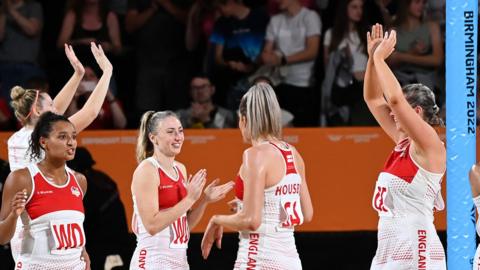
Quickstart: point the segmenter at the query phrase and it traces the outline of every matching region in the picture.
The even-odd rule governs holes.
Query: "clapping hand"
[[[98,45],[98,46],[94,43],[92,41],[91,46],[91,50],[97,63],[104,73],[106,72],[110,72],[111,73],[113,69],[112,65],[109,60],[106,56],[103,50],[101,45]]]
[[[394,52],[396,43],[396,31],[391,29],[390,33],[386,32],[381,42],[377,47],[374,53],[374,58],[376,59],[380,59],[384,60],[387,58]]]
[[[76,74],[83,76],[85,72],[84,66],[82,64],[76,56],[74,51],[71,45],[64,44],[65,49],[65,53],[68,59]]]
[[[367,50],[370,57],[373,57],[373,55],[378,45],[382,42],[383,38],[383,27],[382,25],[377,23],[378,24],[373,25],[371,31],[372,32],[367,32]]]

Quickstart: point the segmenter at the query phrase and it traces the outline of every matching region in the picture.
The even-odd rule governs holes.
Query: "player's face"
[[[177,118],[172,116],[173,117],[168,117],[160,121],[157,127],[157,134],[153,138],[154,143],[164,155],[169,156],[174,156],[180,153],[184,140],[183,128],[180,122]]]
[[[62,121],[55,122],[52,127],[52,130],[47,138],[41,138],[41,144],[45,151],[47,155],[53,158],[60,159],[67,161],[71,160],[74,158],[77,145],[76,135],[77,137],[76,131],[74,127],[70,122]]]

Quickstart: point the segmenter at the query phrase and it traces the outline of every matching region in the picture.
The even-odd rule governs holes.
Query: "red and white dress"
[[[134,212],[132,222],[132,228],[137,237],[137,246],[131,260],[130,267],[131,270],[142,269],[160,269],[164,270],[183,269],[189,269],[186,251],[190,234],[187,219],[187,214],[185,213],[163,230],[154,235],[150,235],[145,228],[140,217],[135,196],[133,196],[134,208]],[[158,162],[152,156],[146,160],[152,163],[158,170],[160,181],[158,188],[158,202],[160,211],[173,207],[187,195],[187,192],[184,181],[184,177],[176,165],[174,167],[177,173],[175,177],[170,176],[163,170]]]
[[[42,160],[44,154],[42,149],[41,154],[41,158],[34,160],[30,160],[29,143],[33,129],[23,127],[12,135],[8,140],[7,144],[8,146],[8,158],[10,169],[12,172],[26,167],[30,164],[35,164]],[[16,262],[20,254],[23,235],[22,223],[19,217],[15,233],[10,241],[10,245],[13,259]]]
[[[21,250],[16,265],[16,270],[55,270],[59,269],[80,270],[85,269],[85,262],[81,260],[81,254],[86,242],[83,226],[84,219],[83,192],[72,171],[66,167],[68,179],[64,185],[57,185],[48,181],[35,164],[31,164],[27,167],[32,177],[32,191],[26,203],[25,210],[21,215],[21,219],[24,226],[24,237],[22,241]]]
[[[234,269],[266,269],[275,270],[286,269],[291,270],[302,269],[300,258],[296,248],[294,236],[294,227],[303,223],[303,216],[300,199],[300,192],[302,180],[295,166],[293,153],[288,144],[283,143],[281,147],[271,143],[270,144],[274,147],[279,150],[285,161],[285,167],[281,168],[285,173],[282,179],[275,185],[264,190],[264,198],[263,215],[261,226],[255,231],[243,231],[239,232],[239,248],[235,264]],[[243,201],[243,181],[240,175],[236,178],[235,189],[236,198]]]
[[[376,253],[371,265],[371,269],[387,269],[391,270],[408,269],[446,269],[445,254],[434,225],[433,209],[443,210],[444,204],[441,194],[441,183],[443,174],[429,172],[418,165],[412,158],[410,152],[410,140],[407,138],[398,144],[390,155],[377,181],[372,202],[373,207],[379,214],[378,235],[378,245]]]

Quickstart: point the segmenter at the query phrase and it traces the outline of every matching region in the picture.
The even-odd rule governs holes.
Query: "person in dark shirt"
[[[219,104],[225,104],[227,91],[231,90],[240,80],[244,79],[255,71],[257,66],[258,60],[263,47],[266,28],[269,21],[269,16],[264,9],[252,9],[245,5],[242,0],[215,0],[216,6],[222,15],[215,24],[213,32],[209,41],[215,45],[215,59],[216,69],[214,81],[220,91],[217,91]]]

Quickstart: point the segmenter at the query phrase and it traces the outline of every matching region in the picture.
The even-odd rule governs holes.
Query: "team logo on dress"
[[[72,194],[77,197],[79,197],[81,193],[80,192],[80,191],[77,187],[73,186],[72,185],[71,190]]]

